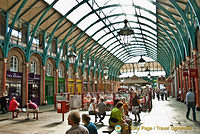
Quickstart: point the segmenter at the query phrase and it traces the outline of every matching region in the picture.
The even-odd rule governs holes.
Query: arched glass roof
[[[156,30],[156,24],[148,21],[145,19],[138,17],[139,16],[150,18],[154,22],[156,22],[156,17],[146,11],[136,8],[136,5],[142,7],[156,14],[156,6],[147,0],[98,0],[100,1],[94,0],[89,0],[89,1],[80,6],[75,10],[67,17],[70,21],[78,26],[81,30],[86,31],[87,35],[92,36],[92,38],[118,58],[121,59],[119,54],[121,50],[126,51],[130,59],[136,56],[145,55],[151,57],[155,60],[157,60],[157,55],[149,55],[148,48],[145,46],[154,46],[155,51],[157,51],[156,46],[156,40],[157,40],[156,36],[153,36],[152,33],[155,35],[158,33],[145,25],[150,25]],[[132,28],[134,32],[130,39],[130,44],[126,46],[122,44],[122,42],[117,32],[125,26],[123,22],[126,18],[129,21],[128,26]],[[71,9],[81,2],[81,0],[72,0],[68,1],[64,0],[59,0],[53,7],[57,10],[64,15]],[[88,16],[84,19],[79,23],[78,23],[83,16]],[[44,0],[50,4],[51,4],[53,0]],[[133,54],[132,51],[136,51]],[[130,62],[128,60],[124,62]],[[99,29],[103,29],[99,31]]]
[[[124,64],[129,63],[133,58],[141,55],[146,56],[160,63],[168,75],[169,75],[172,69],[180,64],[186,57],[190,55],[192,49],[196,49],[195,38],[195,29],[199,26],[200,20],[199,10],[200,4],[199,0],[117,0],[14,0],[10,1],[0,0],[0,8],[3,13],[9,13],[8,17],[9,19],[8,26],[20,33],[20,32],[23,27],[22,23],[26,25],[30,25],[30,39],[29,41],[27,55],[29,55],[30,48],[38,42],[40,33],[46,33],[44,54],[48,54],[53,40],[58,41],[58,48],[59,52],[57,56],[58,57],[67,52],[74,49],[78,55],[78,59],[82,59],[79,57],[84,57],[85,59],[99,63],[103,66],[111,67],[116,73]],[[127,26],[131,28],[134,33],[129,39],[129,44],[124,44],[118,33],[124,26],[124,19],[128,20]]]

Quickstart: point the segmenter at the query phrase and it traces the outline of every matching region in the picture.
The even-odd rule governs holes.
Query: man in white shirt
[[[190,88],[188,93],[186,95],[186,101],[187,109],[186,118],[189,119],[190,110],[192,107],[193,115],[193,120],[196,121],[195,105],[195,97],[194,93],[193,93],[191,88]]]

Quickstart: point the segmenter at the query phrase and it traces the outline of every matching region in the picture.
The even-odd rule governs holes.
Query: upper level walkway
[[[132,134],[138,133],[137,134],[175,134],[195,134],[199,133],[200,127],[200,112],[196,110],[197,119],[197,123],[191,120],[187,120],[185,116],[186,112],[186,106],[184,103],[178,102],[173,98],[169,98],[169,101],[161,101],[153,100],[153,107],[151,112],[141,112],[141,123],[137,123],[133,122]],[[19,118],[11,119],[11,113],[4,114],[0,114],[0,134],[63,134],[71,127],[67,124],[67,120],[68,112],[65,116],[65,120],[66,121],[62,122],[62,115],[53,110],[52,104],[47,106],[40,106],[40,111],[43,111],[43,113],[39,114],[39,120],[25,120],[26,116],[25,114],[19,114]],[[104,125],[108,125],[109,116],[106,116],[104,120]],[[103,126],[97,125],[99,134],[103,133],[102,132]],[[130,117],[133,119],[134,116],[130,113]],[[87,113],[87,111],[81,111],[81,113]],[[190,113],[190,119],[192,119],[192,113]],[[94,116],[90,118],[92,118],[92,122],[94,122]],[[179,130],[181,129],[189,129],[187,130]],[[111,112],[106,113],[109,115]],[[161,130],[163,129],[169,129],[167,130]],[[113,134],[115,133],[117,132],[113,132]],[[174,130],[177,129],[177,131]]]

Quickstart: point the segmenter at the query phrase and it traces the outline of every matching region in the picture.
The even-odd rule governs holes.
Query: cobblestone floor
[[[153,107],[151,112],[141,112],[141,122],[139,123],[133,122],[132,129],[132,134],[199,134],[200,128],[200,112],[198,111],[196,112],[197,118],[197,122],[192,121],[185,118],[185,114],[186,106],[184,103],[178,102],[173,98],[169,98],[169,101],[161,101],[153,100]],[[67,124],[67,120],[68,112],[65,116],[65,120],[66,121],[62,122],[62,115],[53,110],[53,105],[47,106],[40,106],[40,111],[44,112],[39,114],[39,120],[35,120],[33,119],[29,120],[25,120],[26,116],[25,113],[19,114],[19,118],[11,119],[11,113],[4,114],[0,114],[0,134],[63,134],[71,127]],[[109,116],[104,119],[104,125],[97,125],[98,130],[99,134],[101,134],[104,128],[108,123]],[[81,114],[86,113],[88,111],[80,111]],[[92,116],[92,122],[94,122],[94,116]],[[192,112],[190,115],[190,119],[192,119]],[[130,113],[130,118],[134,119],[133,117]],[[117,134],[114,131],[113,134]],[[107,112],[108,115],[111,113]]]

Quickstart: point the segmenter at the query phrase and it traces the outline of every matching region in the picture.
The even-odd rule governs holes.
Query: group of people
[[[159,88],[156,92],[157,99],[160,100],[160,96],[162,101],[167,100],[168,94],[168,93],[167,89],[160,89],[159,91]]]
[[[84,127],[83,125],[80,125],[81,117],[80,118],[80,113],[77,111],[71,111],[68,117],[68,124],[72,126],[71,127],[70,129],[66,131],[66,134],[95,134],[99,133],[97,131],[96,125],[94,123],[90,122],[91,118],[90,118],[89,114],[83,114],[82,117],[82,122],[84,123]]]
[[[18,115],[21,111],[20,107],[19,109],[20,103],[17,102],[16,97],[13,97],[9,104],[9,111],[15,111],[16,113],[17,114],[13,117],[18,118]],[[32,111],[36,111],[34,112],[33,113],[34,116],[33,119],[37,118],[35,116],[35,112],[39,111],[39,107],[36,105],[38,104],[36,104],[30,100],[29,100],[27,104],[27,111],[26,109],[27,113],[27,118],[25,119],[29,120],[30,119],[29,116],[29,112]]]
[[[95,103],[95,99],[93,97],[90,102],[88,110],[88,114],[83,114],[82,117],[82,121],[84,124],[84,126],[80,125],[80,119],[81,121],[80,113],[78,111],[74,111],[70,112],[69,116],[68,117],[68,124],[72,126],[71,127],[67,132],[66,130],[66,134],[74,134],[78,133],[85,134],[95,134],[99,133],[97,131],[96,125],[89,120],[91,120],[90,115],[94,115],[95,117],[95,124],[97,121],[98,116],[99,118],[99,122],[102,123],[104,123],[101,121],[105,118],[106,112],[106,105],[103,98],[101,98],[99,103],[98,103],[96,107]]]

